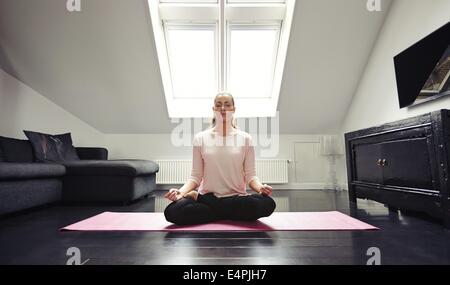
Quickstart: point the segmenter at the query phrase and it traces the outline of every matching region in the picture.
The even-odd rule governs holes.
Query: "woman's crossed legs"
[[[276,206],[274,200],[270,197],[259,194],[255,194],[244,196],[235,195],[230,197],[218,198],[212,193],[208,193],[204,195],[198,195],[197,201],[187,198],[183,198],[168,205],[164,212],[167,221],[171,222],[178,225],[201,224],[219,220],[232,220],[251,221],[256,220],[262,217],[266,217],[272,214]]]

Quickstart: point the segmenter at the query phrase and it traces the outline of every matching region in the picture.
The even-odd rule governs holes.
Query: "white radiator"
[[[192,160],[155,160],[153,161],[159,165],[159,170],[156,175],[156,184],[184,184],[191,174],[192,166]]]
[[[192,160],[154,160],[159,166],[159,171],[156,176],[156,184],[184,184],[191,174],[192,166]],[[262,183],[288,183],[288,166],[289,160],[285,159],[267,159],[263,160],[256,160],[256,173]]]

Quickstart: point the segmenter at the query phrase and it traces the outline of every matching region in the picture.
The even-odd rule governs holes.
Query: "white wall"
[[[104,135],[76,117],[69,113],[29,87],[0,69],[0,135],[9,137],[25,139],[23,129],[55,134],[60,133],[71,132],[73,141],[75,146],[105,146],[105,140]]]
[[[408,108],[399,109],[393,57],[445,24],[450,20],[450,0],[435,0],[431,1],[417,0],[395,0],[392,5],[374,48],[342,126],[342,133],[347,132],[409,117],[444,108],[450,108],[450,96],[444,97],[438,100]],[[346,180],[345,176],[340,180]]]
[[[399,109],[393,57],[445,24],[450,20],[450,0],[435,0],[431,1],[417,0],[398,0],[393,2],[390,11],[382,28],[364,73],[348,111],[342,128],[343,132],[350,131],[418,115],[442,108],[450,108],[450,97],[445,97],[441,99],[409,108]]]

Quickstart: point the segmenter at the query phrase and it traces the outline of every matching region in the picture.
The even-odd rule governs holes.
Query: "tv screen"
[[[399,102],[400,108],[411,106],[439,98],[446,95],[450,95],[450,22],[394,57],[394,62]]]

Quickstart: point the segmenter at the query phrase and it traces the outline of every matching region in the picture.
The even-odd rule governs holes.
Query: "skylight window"
[[[285,0],[227,0],[228,3],[285,3]]]
[[[280,28],[280,24],[268,25],[253,25],[231,24],[229,27],[229,58],[228,81],[227,90],[238,98],[243,98],[247,97],[254,98],[270,98],[272,91],[274,71],[278,46],[278,41]]]
[[[160,0],[160,3],[187,3],[191,4],[200,3],[218,3],[218,0]]]
[[[236,100],[237,108],[236,117],[275,117],[286,55],[295,0],[148,0],[153,29],[169,116],[170,118],[191,117],[211,117],[212,98],[220,91],[227,91],[232,93]]]
[[[179,24],[177,25],[165,24],[166,47],[167,46],[171,77],[173,98],[193,98],[197,97],[210,98],[212,94],[217,93],[217,78],[216,74],[217,68],[215,52],[215,25],[194,25],[190,24],[184,25]]]

